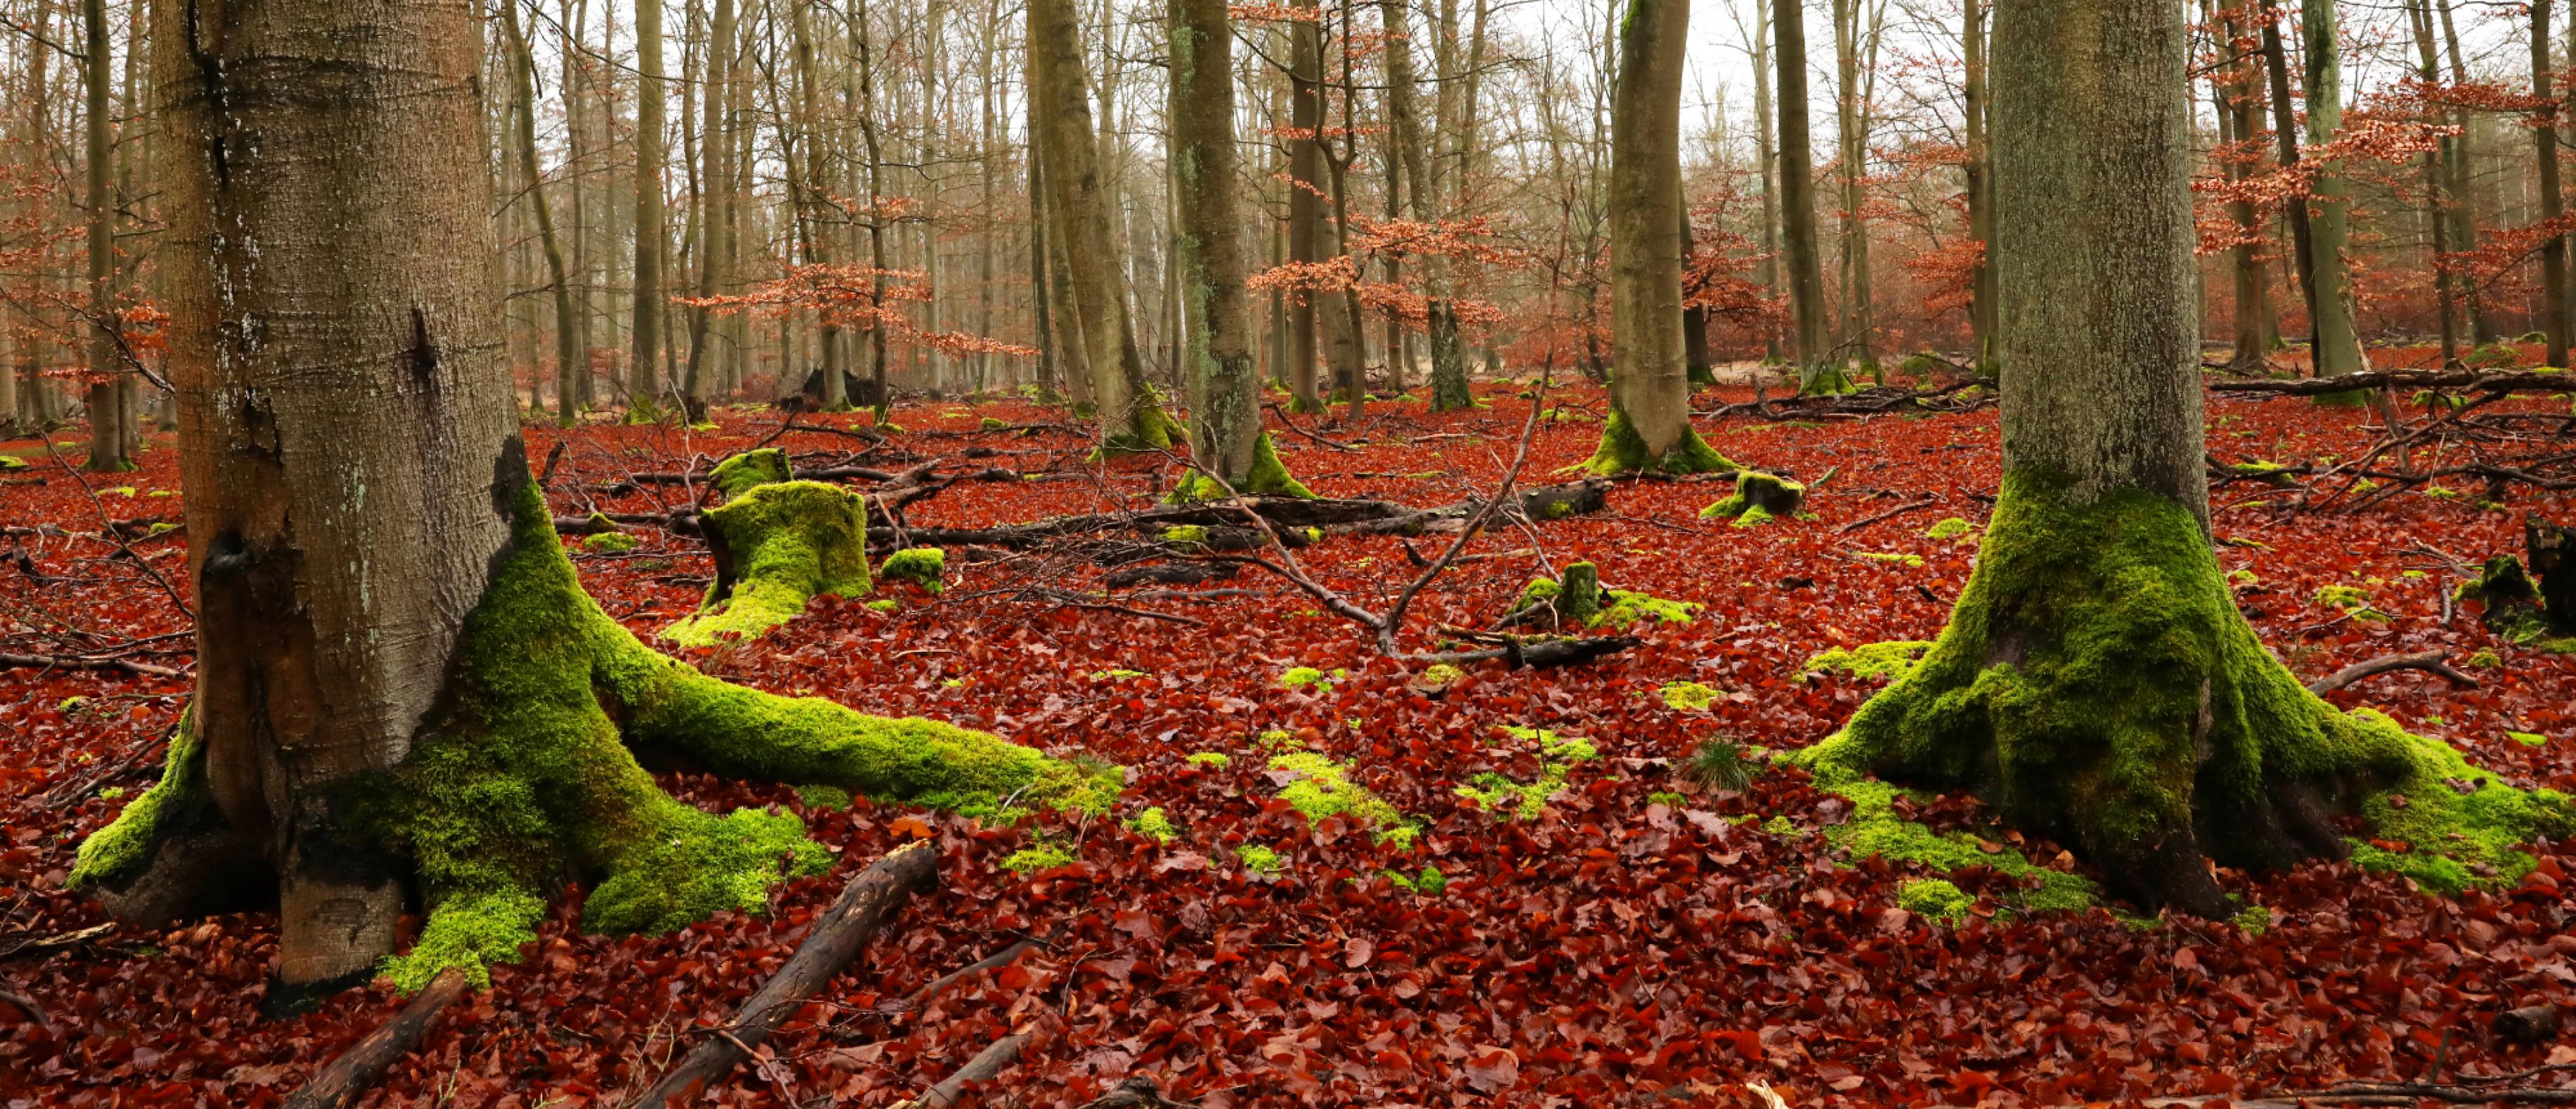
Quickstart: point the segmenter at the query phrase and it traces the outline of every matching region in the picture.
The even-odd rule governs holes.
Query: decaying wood
[[[352,1105],[383,1076],[386,1070],[416,1047],[441,1013],[468,990],[463,972],[452,969],[438,976],[397,1014],[324,1065],[310,1082],[285,1102],[288,1109],[331,1109]]]
[[[2498,1036],[2512,1043],[2530,1045],[2545,1043],[2557,1037],[2562,1026],[2562,1015],[2558,1005],[2546,1003],[2509,1010],[2496,1015],[2491,1025]]]
[[[774,976],[737,1011],[733,1021],[705,1039],[629,1105],[656,1109],[699,1104],[707,1086],[727,1074],[802,1006],[803,1002],[849,964],[914,892],[935,888],[937,854],[928,843],[917,842],[888,853],[852,879],[829,910],[815,920],[806,939]]]
[[[1163,1096],[1158,1085],[1152,1078],[1142,1075],[1129,1077],[1108,1092],[1083,1105],[1079,1109],[1178,1109],[1197,1103],[1174,1101]]]
[[[1015,1062],[1031,1037],[1026,1032],[1015,1032],[1000,1038],[980,1052],[960,1069],[927,1090],[918,1098],[895,1103],[894,1109],[948,1109],[966,1103],[969,1098]]]
[[[2478,392],[2566,392],[2576,387],[2576,380],[2565,374],[2530,371],[2486,372],[2463,370],[2416,370],[2396,369],[2368,371],[2332,377],[2210,382],[2211,392],[2279,396],[2310,396],[2366,389],[2414,390],[2456,387]]]
[[[29,996],[6,989],[0,989],[0,1004],[5,1004],[17,1009],[39,1028],[50,1034],[53,1028],[46,1012],[40,1004]]]
[[[15,667],[94,670],[121,670],[144,676],[178,678],[187,676],[183,671],[122,658],[75,655],[0,653],[0,667]]]
[[[2444,661],[2445,653],[2439,649],[2420,652],[2388,655],[2353,664],[2309,684],[2308,689],[2313,693],[2321,694],[2347,686],[2374,675],[2404,669],[2424,670],[2443,677],[2459,688],[2477,688],[2478,680],[2450,666]]]

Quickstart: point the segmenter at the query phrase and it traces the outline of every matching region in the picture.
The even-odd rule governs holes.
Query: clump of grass
[[[1713,790],[1740,791],[1750,786],[1761,770],[1762,764],[1742,743],[1718,736],[1703,741],[1694,753],[1680,764],[1678,772],[1684,779],[1704,788]]]

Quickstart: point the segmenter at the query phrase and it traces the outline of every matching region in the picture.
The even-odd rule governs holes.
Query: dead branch
[[[6,1004],[17,1009],[39,1028],[50,1034],[54,1031],[47,1014],[40,1004],[29,996],[5,989],[0,989],[0,1004]]]
[[[2481,392],[2565,392],[2576,388],[2576,380],[2566,375],[2531,371],[2487,372],[2464,370],[2416,370],[2396,369],[2370,371],[2324,378],[2251,380],[2214,382],[2208,386],[2212,392],[2282,396],[2310,396],[2366,389],[2414,389],[2463,388]]]
[[[468,990],[462,970],[451,969],[443,973],[393,1017],[324,1065],[307,1085],[287,1100],[286,1109],[335,1109],[355,1104],[396,1061],[413,1051],[441,1013]]]
[[[846,967],[914,892],[936,889],[936,851],[926,842],[914,842],[889,853],[852,878],[833,905],[815,921],[807,937],[776,974],[738,1010],[733,1021],[697,1045],[630,1105],[666,1109],[677,1101],[692,1104],[705,1096],[706,1087],[730,1072],[802,1006],[802,1002]]]
[[[0,667],[18,667],[93,670],[117,669],[144,676],[178,678],[187,676],[182,671],[122,658],[75,655],[43,655],[0,653]]]
[[[2353,664],[2317,680],[2308,686],[2310,693],[2321,694],[2344,687],[2377,674],[2404,669],[2422,670],[2436,674],[2450,681],[2456,688],[2477,688],[2479,683],[2477,679],[2453,668],[2444,661],[2445,652],[2437,649],[2414,653],[2388,655]]]
[[[1843,526],[1837,529],[1837,534],[1848,534],[1870,525],[1941,503],[1941,497],[1934,495],[1867,518]]]
[[[1015,1032],[1000,1038],[980,1052],[961,1068],[924,1092],[920,1098],[896,1103],[894,1109],[947,1109],[965,1103],[978,1088],[987,1084],[1015,1062],[1031,1037],[1027,1032]]]
[[[906,1000],[916,1011],[957,983],[980,973],[1012,964],[1023,954],[1031,950],[1046,951],[1050,946],[1048,942],[1032,939],[1024,939],[1010,944],[999,951],[964,968],[929,982],[909,995]]]

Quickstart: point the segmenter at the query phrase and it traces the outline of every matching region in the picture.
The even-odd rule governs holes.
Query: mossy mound
[[[1269,769],[1293,776],[1277,796],[1316,823],[1332,816],[1343,816],[1372,830],[1378,842],[1408,849],[1418,834],[1418,826],[1382,798],[1349,779],[1350,766],[1316,752],[1302,751],[1280,754],[1269,760]]]
[[[715,557],[717,574],[698,612],[663,629],[661,638],[683,646],[709,647],[728,637],[752,639],[801,614],[813,596],[864,596],[872,587],[866,552],[866,510],[862,497],[845,488],[809,480],[758,485],[702,516],[702,527]]]
[[[1685,711],[1705,711],[1725,695],[1722,691],[1695,681],[1677,681],[1664,684],[1658,690],[1658,696],[1667,707]]]
[[[1801,677],[1841,671],[1858,678],[1886,678],[1899,677],[1911,670],[1934,643],[1927,641],[1890,641],[1867,644],[1851,649],[1835,648],[1809,658],[1801,668]]]
[[[2387,820],[2386,794],[2423,795],[2432,769],[2460,778],[2468,768],[2441,744],[2407,734],[2373,713],[2343,714],[2310,693],[2263,646],[2235,607],[2205,535],[2192,515],[2173,500],[2138,490],[2114,491],[2086,504],[2052,475],[2019,469],[2009,473],[1977,567],[1944,633],[1919,664],[1863,706],[1842,732],[1797,756],[1823,782],[1856,783],[1872,773],[1924,787],[1977,789],[2016,827],[2064,842],[2101,868],[2124,897],[2215,918],[2232,913],[2201,861],[2204,853],[2235,867],[2268,869],[2351,850],[2329,819],[2339,812]],[[2463,837],[2411,835],[2411,851],[2512,877],[2529,859],[2499,857],[2493,843],[2541,828],[2576,828],[2563,796],[2543,790],[2523,795],[2497,782],[2494,795],[2465,804],[2423,804],[2419,819],[2441,810]]]
[[[944,580],[944,550],[933,547],[904,549],[889,555],[878,568],[877,576],[885,580],[910,582],[934,595],[942,591]]]
[[[1489,812],[1517,819],[1535,819],[1543,813],[1549,800],[1565,789],[1573,765],[1598,758],[1597,747],[1587,738],[1562,736],[1550,730],[1511,726],[1499,729],[1515,740],[1537,745],[1542,768],[1538,778],[1526,784],[1497,773],[1482,773],[1455,789],[1459,796],[1475,801]]]
[[[1716,451],[1685,423],[1681,439],[1658,455],[1653,454],[1626,415],[1614,406],[1605,424],[1600,445],[1592,457],[1563,471],[1603,476],[1635,472],[1651,472],[1675,475],[1717,473],[1743,469]]]
[[[1976,899],[1945,879],[1916,879],[1904,883],[1899,889],[1898,904],[1909,912],[1939,924],[1954,925],[1965,920]]]
[[[623,553],[633,551],[641,545],[640,540],[631,535],[612,530],[592,534],[585,537],[580,545],[584,551],[595,553]]]
[[[489,963],[514,961],[567,874],[592,880],[582,924],[595,932],[664,932],[723,910],[759,911],[778,880],[827,870],[832,856],[806,839],[794,815],[753,810],[713,816],[662,793],[634,752],[673,756],[733,776],[827,787],[871,797],[1007,818],[1024,806],[1107,812],[1124,778],[1117,769],[1058,760],[988,735],[929,720],[867,717],[824,699],[775,696],[720,681],[646,647],[583,592],[534,484],[518,495],[510,544],[485,594],[463,624],[452,680],[399,767],[350,783],[333,804],[360,833],[411,862],[429,916],[417,944],[384,968],[401,990],[414,991],[451,966],[486,982]],[[111,886],[133,877],[165,833],[181,835],[208,805],[199,745],[186,737],[173,742],[164,780],[83,847],[77,881]]]
[[[1968,541],[1975,527],[1964,519],[1957,517],[1950,517],[1937,522],[1925,531],[1924,537],[1938,541]]]
[[[1760,471],[1743,470],[1737,474],[1736,489],[1731,495],[1702,509],[1700,519],[1733,519],[1739,527],[1756,526],[1776,517],[1794,517],[1802,506],[1806,488],[1803,484]]]
[[[1247,473],[1230,483],[1237,494],[1275,496],[1311,499],[1317,495],[1292,476],[1279,458],[1270,436],[1265,432],[1256,439],[1252,463]],[[1193,471],[1180,479],[1167,499],[1169,503],[1186,504],[1227,499],[1226,485],[1200,472]]]
[[[2576,653],[2576,630],[2563,629],[2548,610],[2541,591],[2518,557],[2507,554],[2488,559],[2478,579],[2460,584],[2454,598],[2481,604],[2481,623],[2496,636],[2526,648],[2547,653]]]

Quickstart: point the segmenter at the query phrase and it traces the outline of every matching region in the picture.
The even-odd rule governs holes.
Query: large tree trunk
[[[1836,391],[1846,383],[1832,343],[1823,288],[1815,216],[1813,160],[1806,75],[1806,47],[1801,0],[1772,0],[1779,121],[1782,242],[1781,254],[1786,265],[1802,391]]]
[[[1979,788],[2016,827],[2060,840],[2102,870],[2117,894],[2209,917],[2232,912],[2203,858],[2259,869],[2348,851],[2332,818],[2359,812],[2412,850],[2372,847],[2364,860],[2429,882],[2530,866],[2503,844],[2573,826],[2562,797],[2519,793],[2440,743],[2414,738],[2373,712],[2343,713],[2315,698],[2265,649],[2235,607],[2209,542],[2195,304],[2185,12],[2164,0],[2007,0],[1996,7],[1994,75],[1999,280],[2006,365],[2045,369],[2004,375],[2002,413],[2005,478],[1986,540],[1948,628],[1922,661],[1858,711],[1844,732],[1801,755],[1825,787],[1883,807],[1866,820],[1896,820],[1864,773],[1910,784]],[[2375,796],[2391,787],[2410,798],[2403,808]]]
[[[2350,264],[2346,255],[2349,217],[2348,186],[2338,168],[2330,162],[2313,178],[2314,215],[2311,222],[2316,333],[2312,356],[2317,377],[2341,376],[2368,368],[2358,339]],[[2331,143],[2342,121],[2340,47],[2336,39],[2334,0],[2304,0],[2301,27],[2304,43],[2307,140],[2311,150]]]
[[[660,931],[726,908],[758,910],[775,880],[829,865],[793,817],[746,811],[719,819],[662,795],[625,746],[655,746],[728,772],[978,808],[1012,795],[1105,803],[1107,781],[989,737],[925,721],[864,718],[823,700],[781,698],[729,686],[646,649],[583,594],[525,462],[503,350],[474,6],[459,0],[305,0],[235,4],[212,39],[188,3],[155,4],[153,38],[166,127],[168,364],[179,387],[189,562],[199,598],[197,696],[174,737],[162,781],[81,846],[72,879],[129,920],[156,922],[271,900],[281,907],[280,976],[296,988],[373,974],[414,889],[430,915],[411,954],[381,967],[408,991],[457,966],[479,979],[487,963],[514,960],[567,873],[600,880],[583,912],[594,931]],[[854,493],[809,481],[755,489],[716,511],[754,516],[769,487],[836,502],[847,521],[862,522]]]
[[[662,257],[665,245],[664,190],[664,150],[665,104],[661,0],[635,0],[635,29],[638,91],[634,173],[633,318],[627,388],[629,422],[648,421],[658,416],[660,406],[663,323]]]
[[[1171,153],[1178,225],[1176,274],[1187,306],[1186,362],[1199,406],[1192,412],[1191,445],[1199,463],[1223,482],[1220,488],[1201,481],[1183,481],[1174,499],[1240,493],[1311,495],[1282,467],[1264,431],[1258,401],[1260,385],[1246,281],[1239,158],[1233,131],[1234,83],[1231,22],[1226,0],[1169,0]]]
[[[1290,47],[1291,122],[1288,219],[1288,253],[1290,262],[1309,266],[1322,260],[1321,246],[1324,224],[1322,205],[1326,153],[1322,139],[1322,51],[1317,0],[1295,0],[1301,17],[1289,24]],[[1292,409],[1300,413],[1321,412],[1324,405],[1319,369],[1317,299],[1330,294],[1317,290],[1302,290],[1296,294],[1290,311],[1289,382]]]
[[[1689,422],[1689,392],[1682,321],[1682,200],[1679,129],[1680,96],[1689,17],[1689,0],[1631,0],[1619,26],[1618,78],[1612,107],[1608,213],[1612,272],[1613,406],[1598,449],[1586,466],[1598,474],[1649,468],[1677,474],[1736,469],[1698,437]]]

